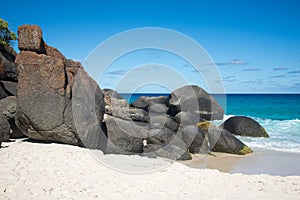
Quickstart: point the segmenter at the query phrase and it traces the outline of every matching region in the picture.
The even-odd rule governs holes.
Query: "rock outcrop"
[[[109,111],[107,108],[106,113],[112,116],[120,118],[120,119],[137,121],[142,122],[149,122],[149,119],[148,114],[145,110],[141,109],[138,109],[126,107],[110,107]]]
[[[0,100],[0,114],[4,115],[5,119],[5,120],[3,119],[3,124],[6,119],[7,122],[5,122],[5,124],[9,123],[9,130],[4,132],[3,133],[3,141],[7,142],[8,141],[11,139],[20,138],[25,136],[23,134],[16,125],[15,122],[15,118],[17,106],[17,101],[16,97],[12,96],[11,96]]]
[[[244,155],[250,153],[252,153],[252,150],[242,142],[231,134],[231,133],[223,129],[217,128],[215,128],[210,130],[209,139],[210,143],[213,144],[212,151],[219,152],[229,153],[233,154]]]
[[[112,98],[116,99],[125,100],[117,91],[110,89],[105,88],[105,89],[102,90],[105,97],[105,104],[107,105],[111,105],[110,103]]]
[[[19,49],[22,51],[17,55],[16,62],[18,73],[18,83],[17,90],[18,106],[16,120],[18,126],[24,134],[31,138],[39,140],[59,142],[93,148],[100,148],[100,137],[104,134],[101,127],[104,111],[104,106],[103,95],[100,88],[94,80],[92,80],[84,70],[80,63],[68,60],[56,49],[47,45],[43,40],[41,29],[37,26],[24,25],[20,27],[18,31],[19,37]]]
[[[205,154],[209,152],[208,140],[205,136],[204,132],[196,126],[190,125],[189,125],[178,131],[180,136],[187,145],[190,153],[200,153]]]
[[[2,142],[3,141],[9,141],[10,127],[9,123],[6,118],[4,114],[2,113],[0,113],[0,147]]]
[[[2,117],[0,114],[0,131],[1,129],[0,136],[0,147],[1,149],[1,145],[3,141],[3,138],[2,127],[3,129],[2,125],[3,127],[2,122]]]
[[[51,142],[58,142],[91,148],[101,149],[104,153],[123,154],[134,154],[152,157],[162,157],[177,160],[191,159],[190,153],[208,153],[210,150],[238,154],[246,154],[252,150],[224,129],[213,126],[205,120],[222,119],[224,112],[214,98],[198,86],[185,86],[174,91],[168,96],[150,97],[142,96],[130,105],[123,97],[114,90],[106,89],[102,92],[96,82],[90,78],[80,63],[68,59],[57,49],[48,45],[43,39],[42,30],[37,26],[25,25],[18,28],[19,41],[18,45],[21,52],[17,55],[12,49],[0,49],[0,98],[5,98],[0,101],[0,144],[4,140],[24,134],[30,138]],[[227,126],[226,121],[223,126]]]
[[[104,93],[105,109],[105,113],[112,116],[122,119],[126,120],[130,120],[142,122],[149,122],[149,118],[148,114],[145,110],[141,109],[135,108],[130,107],[127,101],[117,92],[113,90],[109,89],[103,89]]]
[[[252,150],[246,145],[229,132],[228,131],[218,127],[216,127],[208,122],[199,122],[198,126],[208,137],[209,145],[210,149],[215,152],[221,152],[235,154],[244,155],[250,153],[252,153]]]
[[[181,139],[183,138],[178,137],[177,133],[169,129],[164,127],[165,128],[155,129],[151,129],[149,132],[147,139],[147,144],[148,145],[144,146],[144,151],[143,155],[150,157],[162,157],[174,160],[187,160],[191,159],[191,157],[188,151],[188,147],[186,143]]]
[[[185,127],[183,126],[193,125],[195,126],[200,122],[206,121],[205,120],[201,118],[199,114],[192,113],[188,112],[180,111],[182,112],[177,113],[174,118],[175,118],[175,120],[179,125]]]
[[[227,131],[213,126],[201,117],[219,119],[223,118],[223,110],[212,97],[203,90],[197,86],[185,86],[174,91],[168,98],[164,97],[148,97],[144,96],[140,97],[134,102],[129,105],[125,99],[115,91],[107,89],[105,91],[106,111],[107,117],[106,121],[108,140],[108,153],[135,154],[151,157],[162,157],[176,160],[187,159],[191,159],[190,153],[198,153],[205,154],[211,151],[214,151],[237,154],[243,154],[250,153],[252,150]],[[208,128],[203,125],[209,124]]]
[[[18,46],[20,51],[28,51],[35,52],[39,54],[46,54],[45,46],[44,43],[43,38],[42,31],[40,27],[35,25],[23,25],[18,28]]]
[[[7,81],[0,81],[0,88],[2,88],[2,89],[5,93],[6,96],[16,96],[16,94],[17,82]]]
[[[14,96],[16,95],[17,75],[18,75],[15,63],[16,53],[10,46],[4,46],[0,45],[0,99],[3,99],[10,96]],[[6,141],[6,137],[5,135],[5,139]]]
[[[17,75],[18,75],[15,63],[15,61],[17,54],[12,47],[8,46],[4,46],[0,45],[0,80],[10,81],[17,82]]]
[[[132,107],[143,109],[147,111],[147,112],[149,111],[149,107],[154,105],[155,104],[166,105],[167,103],[167,98],[164,96],[152,97],[140,96],[136,101],[131,104]],[[154,107],[153,110],[154,112]]]
[[[2,126],[0,135],[1,134],[3,141],[8,141],[12,138],[18,138],[24,136],[18,128],[15,123],[15,118],[17,103],[16,97],[17,77],[18,75],[16,67],[15,60],[17,55],[13,48],[7,45],[7,46],[0,45],[0,114],[4,116],[1,117],[1,121]]]
[[[108,141],[107,146],[106,153],[117,154],[141,154],[143,151],[143,140],[147,137],[149,130],[148,124],[140,122],[129,121],[120,119],[116,117],[110,116],[106,116],[104,121],[105,121],[107,129],[107,133]]]
[[[224,111],[222,107],[218,104],[214,97],[209,94],[204,90],[198,86],[194,85],[189,86],[185,86],[181,88],[177,89],[170,94],[168,98],[169,110],[170,115],[174,116],[181,111],[197,114],[202,118],[208,120],[212,120],[223,119]]]
[[[105,110],[106,114],[105,120],[107,131],[108,140],[106,153],[123,154],[136,154],[151,157],[162,157],[174,160],[181,159],[179,160],[192,159],[188,152],[188,147],[182,140],[176,136],[178,127],[178,124],[170,117],[166,114],[168,109],[166,105],[167,101],[167,97],[141,97],[135,102],[129,105],[123,97],[113,90],[105,89],[104,92],[105,96],[106,108]]]
[[[155,103],[150,105],[149,105],[147,110],[148,110],[149,115],[150,117],[160,115],[167,115],[169,109],[165,104],[159,103]]]
[[[171,130],[176,132],[178,128],[178,124],[171,118],[169,116],[163,115],[155,115],[157,116],[152,116],[150,119],[150,128],[153,129],[158,129],[167,128]]]
[[[269,137],[269,136],[265,129],[256,121],[251,118],[243,116],[235,116],[226,120],[221,126],[222,127],[226,130],[235,135],[247,136],[254,137]]]
[[[183,142],[180,142],[181,145],[177,145],[169,144],[170,145],[152,144],[146,145],[144,148],[144,152],[142,155],[142,156],[146,156],[152,158],[160,157],[169,159],[174,160],[191,160],[192,158],[188,151],[185,149],[187,148]]]

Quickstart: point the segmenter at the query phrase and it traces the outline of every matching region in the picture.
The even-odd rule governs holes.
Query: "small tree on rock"
[[[1,18],[0,19],[0,46],[4,46],[11,45],[13,41],[17,39],[16,34],[8,29],[8,23],[4,20]]]

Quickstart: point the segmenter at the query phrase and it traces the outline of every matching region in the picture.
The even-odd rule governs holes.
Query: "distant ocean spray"
[[[263,148],[280,151],[295,152],[300,153],[300,94],[226,94],[226,106],[224,106],[224,96],[214,95],[217,101],[224,107],[226,107],[226,114],[224,117],[225,120],[232,116],[242,115],[251,117],[258,121],[267,131],[271,138],[263,138],[239,137],[243,142],[251,147]],[[121,95],[131,103],[141,96],[168,96],[168,94],[144,94],[141,93],[137,94],[123,94]],[[217,125],[222,123],[223,121],[220,120],[212,122]]]

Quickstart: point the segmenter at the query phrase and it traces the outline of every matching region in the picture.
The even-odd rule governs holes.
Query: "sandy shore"
[[[213,169],[217,169],[222,172],[231,173],[256,174],[264,174],[286,176],[291,176],[293,175],[300,176],[300,153],[294,153],[274,151],[257,148],[253,148],[254,152],[251,154],[245,155],[243,156],[230,154],[220,153],[215,153],[215,152],[211,155],[202,155],[198,154],[193,156],[193,160],[187,161],[181,161],[180,163],[184,164],[191,167],[201,169],[206,168]]]
[[[0,149],[0,199],[121,199],[216,199],[220,200],[225,199],[251,199],[255,200],[264,199],[299,199],[300,195],[300,176],[291,176],[285,177],[265,175],[255,175],[233,174],[223,173],[216,170],[206,169],[197,169],[191,168],[179,163],[170,163],[165,161],[135,156],[113,155],[105,156],[99,151],[88,151],[85,149],[69,145],[55,144],[41,144],[17,140],[16,142],[4,143],[5,147]],[[121,172],[108,167],[111,166],[122,169],[127,169],[132,172]],[[142,171],[147,168],[144,173],[134,174],[134,170]],[[106,163],[106,166],[102,164],[103,159]],[[100,161],[94,157],[101,157]]]

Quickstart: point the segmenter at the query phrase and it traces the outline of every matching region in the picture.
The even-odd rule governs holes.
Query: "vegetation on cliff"
[[[8,23],[4,20],[1,17],[0,19],[0,45],[5,46],[14,44],[13,43],[13,41],[17,39],[16,34],[14,32],[10,31],[8,27]]]

